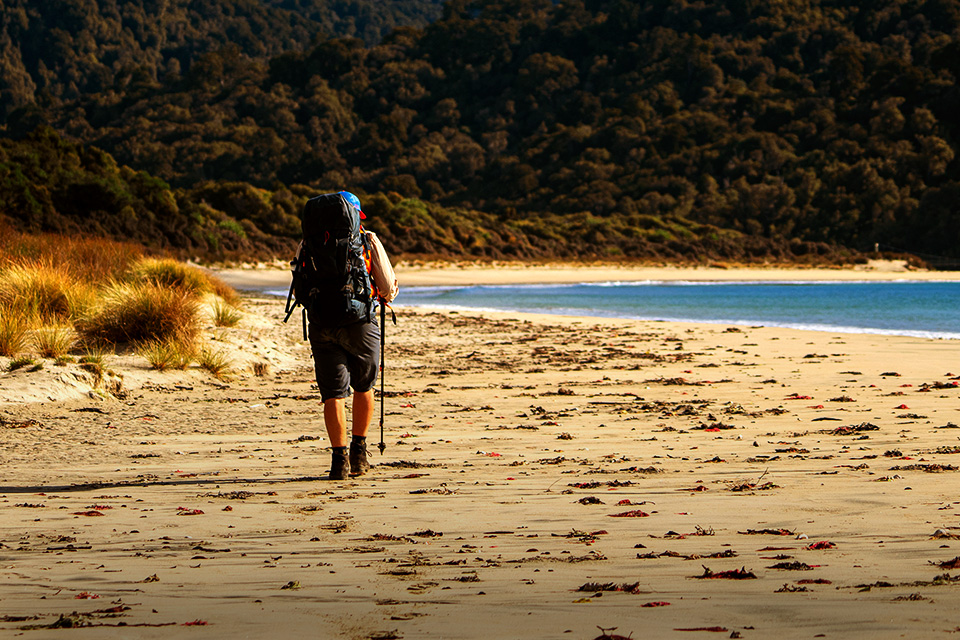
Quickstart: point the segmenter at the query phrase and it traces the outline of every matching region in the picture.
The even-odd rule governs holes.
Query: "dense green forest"
[[[195,227],[172,224],[171,246],[203,251],[204,230],[237,226],[249,238],[295,236],[298,203],[312,193],[349,188],[371,203],[371,227],[393,240],[402,252],[478,256],[799,259],[881,248],[960,258],[960,0],[785,0],[781,2],[682,0],[448,0],[440,18],[424,26],[401,26],[376,41],[347,37],[336,27],[305,48],[298,20],[320,25],[329,7],[362,4],[279,0],[267,2],[129,2],[149,16],[164,8],[209,17],[181,30],[179,17],[159,32],[124,26],[110,38],[77,20],[98,20],[117,2],[50,2],[86,10],[80,18],[61,8],[57,16],[17,22],[4,10],[3,87],[37,85],[32,93],[3,90],[5,135],[17,139],[46,123],[77,147],[45,129],[30,139],[110,159],[124,184],[150,180],[170,196],[179,217],[144,200],[141,205],[154,216],[194,220]],[[49,65],[11,33],[17,29],[59,34],[61,18],[90,47],[57,48]],[[140,73],[113,63],[114,75],[97,82],[89,64],[109,57],[152,60]],[[0,197],[14,226],[29,219],[13,202],[9,160],[0,165]],[[412,25],[427,23],[433,2],[410,3],[403,17]],[[68,215],[53,202],[48,218],[30,217],[32,228],[51,227],[54,215]],[[147,33],[178,34],[166,49]],[[207,14],[209,7],[230,7],[234,13]]]
[[[136,242],[153,251],[202,260],[249,260],[291,256],[300,234],[298,211],[317,190],[303,184],[266,190],[243,182],[205,181],[177,189],[148,173],[121,166],[103,150],[66,141],[50,127],[42,126],[21,140],[0,140],[0,202],[12,216],[0,217],[0,238],[8,230],[34,233],[86,234]],[[662,220],[645,231],[627,228],[623,220],[599,218],[588,213],[573,215],[548,215],[536,220],[502,220],[496,215],[404,197],[395,192],[362,194],[369,229],[378,233],[396,257],[548,259],[558,257],[621,259],[627,254],[640,258],[680,260],[719,258],[792,260],[801,255],[814,261],[845,259],[850,256],[822,243],[776,242],[695,223],[685,219]],[[626,245],[600,242],[596,234],[613,230]]]
[[[189,68],[201,55],[230,47],[243,56],[262,60],[286,52],[302,50],[328,37],[361,38],[368,46],[378,43],[385,34],[400,26],[424,26],[441,15],[441,0],[221,0],[0,0],[0,113],[35,102],[47,107],[88,94],[115,91],[123,92],[154,85]]]

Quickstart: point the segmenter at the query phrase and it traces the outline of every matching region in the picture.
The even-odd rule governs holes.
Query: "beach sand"
[[[939,637],[960,629],[960,504],[956,491],[960,461],[960,341],[797,331],[775,328],[402,309],[387,332],[385,454],[376,453],[377,425],[370,433],[371,474],[340,483],[321,480],[329,464],[318,398],[298,318],[282,325],[282,300],[250,297],[240,326],[207,332],[235,360],[237,372],[225,382],[200,371],[158,373],[132,354],[108,358],[112,394],[72,366],[0,374],[0,629],[4,636],[120,638],[190,637],[447,638],[596,638],[604,628],[632,638],[900,638]],[[504,272],[479,275],[465,269],[467,281],[500,282]],[[85,632],[49,628],[58,622],[95,627]],[[269,365],[264,377],[251,372],[256,362]],[[417,280],[401,270],[401,285]]]
[[[960,272],[921,270],[910,268],[903,260],[871,260],[864,264],[843,268],[755,267],[730,268],[714,266],[683,267],[677,266],[606,265],[532,264],[510,262],[489,264],[467,263],[435,263],[415,264],[401,263],[396,266],[396,272],[402,286],[459,286],[471,284],[503,285],[508,284],[557,284],[591,282],[698,281],[825,281],[959,280]],[[290,283],[289,270],[275,265],[266,268],[256,267],[223,269],[216,273],[229,284],[244,288],[287,290]]]

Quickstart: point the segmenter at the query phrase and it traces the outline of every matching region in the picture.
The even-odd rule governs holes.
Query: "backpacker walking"
[[[363,229],[359,220],[365,219],[358,197],[351,193],[343,191],[318,196],[307,201],[301,216],[303,239],[294,262],[291,292],[306,311],[308,334],[313,354],[317,382],[323,404],[324,421],[332,452],[332,463],[328,476],[331,481],[364,474],[370,467],[367,456],[366,438],[374,411],[374,387],[380,366],[381,330],[376,320],[376,306],[391,302],[397,294],[398,284],[388,257],[376,235]],[[353,389],[351,440],[347,442],[346,400]],[[288,318],[292,309],[288,298]]]

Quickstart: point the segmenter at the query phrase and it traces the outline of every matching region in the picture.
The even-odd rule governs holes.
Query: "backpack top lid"
[[[361,204],[359,198],[355,195],[346,191],[342,191],[338,193],[350,204],[359,212],[360,219],[366,219],[365,215],[361,209]]]
[[[304,238],[312,238],[316,237],[327,238],[331,236],[338,237],[350,237],[359,233],[361,212],[359,208],[350,203],[341,193],[328,193],[309,199],[304,206],[301,215],[301,225]]]

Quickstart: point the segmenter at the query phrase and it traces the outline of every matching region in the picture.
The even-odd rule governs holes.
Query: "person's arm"
[[[375,233],[367,231],[371,261],[371,275],[382,300],[387,303],[392,302],[395,298],[399,290],[398,281],[387,253]]]

